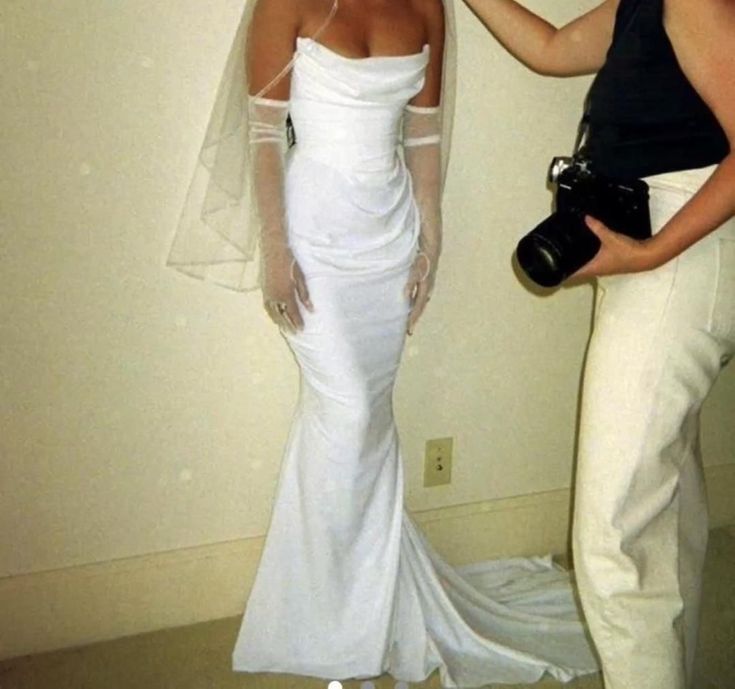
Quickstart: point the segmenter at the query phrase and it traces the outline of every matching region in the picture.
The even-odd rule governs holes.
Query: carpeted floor
[[[329,683],[325,680],[273,674],[236,674],[230,671],[230,655],[239,624],[239,617],[136,636],[74,649],[8,660],[0,663],[0,689],[327,689]],[[735,689],[735,526],[714,530],[711,534],[705,577],[703,620],[698,658],[700,678],[696,689]],[[348,681],[340,683],[344,689],[439,689],[438,675],[434,673],[426,682],[407,685],[387,676],[368,681]],[[569,689],[601,689],[600,676],[594,675],[565,685],[549,680],[531,686],[547,688],[565,686]],[[329,689],[341,689],[335,682]],[[508,689],[510,685],[496,685]]]

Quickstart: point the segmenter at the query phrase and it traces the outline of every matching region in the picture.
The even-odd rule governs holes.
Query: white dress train
[[[430,48],[414,55],[355,59],[343,57],[311,39],[299,38],[296,47],[301,54],[293,67],[290,110],[298,141],[287,159],[286,200],[290,245],[306,276],[315,312],[303,310],[304,330],[286,337],[302,372],[300,397],[283,461],[264,550],[233,654],[235,671],[291,673],[333,679],[374,677],[386,672],[403,681],[421,681],[438,667],[443,687],[474,687],[493,682],[533,682],[548,674],[562,680],[598,670],[575,606],[568,575],[543,558],[491,561],[454,569],[444,562],[421,534],[403,506],[403,475],[392,405],[394,383],[404,343],[409,304],[402,292],[417,248],[419,220],[409,175],[398,153],[398,134],[404,106],[422,89]]]

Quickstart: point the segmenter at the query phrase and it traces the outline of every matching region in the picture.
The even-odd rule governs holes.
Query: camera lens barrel
[[[516,250],[516,256],[520,266],[532,281],[544,287],[556,287],[595,256],[600,247],[600,240],[589,230],[584,221],[584,216],[581,212],[557,211],[521,239]]]

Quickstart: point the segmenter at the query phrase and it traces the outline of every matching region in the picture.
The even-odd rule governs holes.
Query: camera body
[[[585,159],[578,157],[555,157],[550,164],[548,179],[551,184],[556,186],[555,212],[519,241],[516,251],[517,260],[524,271],[535,283],[545,287],[556,286],[593,258],[600,249],[600,241],[583,220],[586,214],[600,220],[611,229],[641,240],[652,236],[648,199],[648,185],[642,180],[617,180],[594,173]]]

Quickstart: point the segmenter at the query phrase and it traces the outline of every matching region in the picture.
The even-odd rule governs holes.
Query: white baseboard
[[[121,560],[0,579],[0,659],[58,649],[241,614],[251,586],[263,544],[263,538],[252,538]],[[568,489],[418,512],[412,515],[438,550],[454,565],[491,558],[547,553],[564,553],[567,548],[570,506]],[[710,467],[706,469],[712,527],[735,523],[735,464]]]

